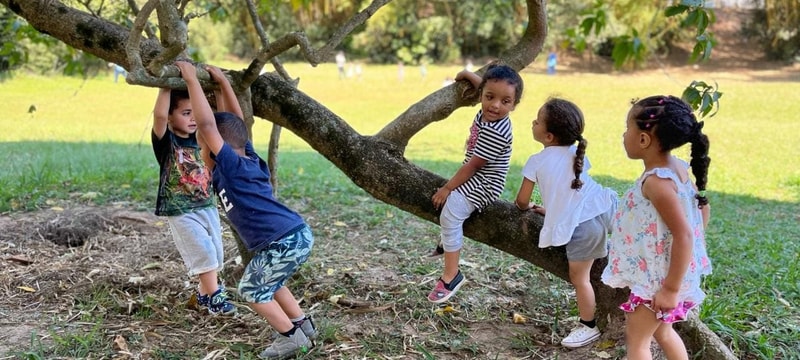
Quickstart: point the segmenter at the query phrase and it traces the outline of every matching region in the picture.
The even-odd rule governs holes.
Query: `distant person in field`
[[[463,70],[456,75],[455,80],[467,80],[479,91],[481,107],[474,118],[466,144],[465,158],[460,168],[432,197],[434,208],[440,209],[441,241],[431,256],[436,257],[444,255],[444,269],[443,273],[428,296],[428,300],[435,303],[441,303],[449,300],[466,281],[459,268],[460,253],[463,245],[463,222],[475,211],[479,211],[487,205],[498,199],[504,188],[510,161],[512,140],[512,126],[509,114],[520,101],[523,89],[523,81],[517,72],[509,66],[494,63],[488,66],[482,78],[474,73]]]
[[[274,198],[269,171],[265,161],[255,152],[242,117],[242,111],[227,79],[219,68],[211,66],[206,67],[212,79],[220,85],[223,96],[217,98],[218,112],[212,112],[196,74],[196,67],[190,63],[180,61],[175,63],[180,69],[191,98],[206,163],[212,173],[214,188],[220,200],[220,204],[248,250],[253,253],[253,258],[247,266],[239,283],[239,292],[253,310],[264,318],[277,333],[272,344],[258,356],[265,359],[284,359],[308,352],[313,347],[317,332],[313,322],[304,312],[285,283],[308,259],[314,242],[312,232],[301,216]]]
[[[398,70],[397,74],[398,78],[398,81],[401,82],[404,80],[405,71],[404,67],[404,63],[402,61],[398,61]]]
[[[114,73],[114,82],[117,83],[120,75],[124,77],[128,76],[127,75],[127,70],[121,66],[117,64],[113,63],[109,63],[108,66],[113,69]]]
[[[631,360],[651,359],[650,343],[655,339],[669,360],[688,359],[686,348],[678,333],[672,327],[673,323],[685,320],[689,311],[699,306],[705,296],[701,286],[701,278],[712,270],[705,243],[705,231],[710,215],[710,211],[705,191],[710,160],[708,156],[709,138],[702,132],[703,122],[697,121],[692,108],[681,99],[673,96],[652,96],[635,102],[628,113],[623,141],[628,158],[642,160],[644,171],[623,197],[620,209],[614,218],[607,265],[602,275],[602,281],[610,287],[630,288],[629,300],[619,306],[626,314],[626,336],[627,358]],[[687,143],[691,143],[691,159],[689,164],[670,153]],[[694,184],[688,172],[690,166],[694,177]]]
[[[548,54],[547,55],[547,74],[550,75],[555,75],[556,71],[556,65],[558,65],[558,54],[556,54],[556,51],[554,47],[553,50]]]
[[[199,280],[197,295],[198,304],[212,314],[232,315],[237,312],[235,306],[229,302],[227,293],[222,285],[218,284],[218,273],[224,265],[224,255],[220,221],[212,189],[211,176],[202,158],[195,132],[197,128],[188,91],[161,88],[158,94],[153,111],[154,119],[151,135],[153,150],[160,169],[159,183],[156,204],[155,215],[166,217],[175,244],[188,270],[189,276],[197,276]]]
[[[345,69],[346,63],[346,59],[345,55],[343,51],[339,51],[335,56],[335,62],[338,70],[339,78],[343,79],[347,77]]]
[[[522,170],[523,180],[515,201],[516,206],[523,211],[533,211],[545,216],[538,243],[539,248],[566,245],[570,281],[574,287],[579,315],[579,324],[560,342],[563,346],[571,348],[582,347],[598,339],[601,333],[596,325],[595,312],[596,300],[590,280],[590,271],[595,260],[607,256],[607,236],[610,231],[611,219],[617,208],[617,193],[600,185],[587,173],[592,167],[586,154],[587,142],[583,135],[585,126],[583,112],[572,102],[558,98],[550,98],[540,108],[532,124],[533,139],[545,147],[539,152],[530,156]],[[538,184],[542,205],[530,203],[534,188]]]

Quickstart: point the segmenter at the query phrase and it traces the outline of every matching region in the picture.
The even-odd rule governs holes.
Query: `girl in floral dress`
[[[706,296],[701,287],[701,277],[711,273],[711,266],[705,247],[705,228],[711,214],[705,192],[709,162],[708,154],[709,139],[702,131],[703,123],[697,121],[690,106],[680,99],[672,96],[652,96],[634,103],[627,117],[627,128],[623,136],[624,148],[629,158],[643,160],[644,172],[622,199],[619,210],[614,219],[609,247],[608,264],[602,275],[602,281],[611,287],[628,287],[631,291],[628,301],[619,306],[627,313],[626,324],[627,355],[629,360],[651,359],[650,344],[654,337],[668,359],[689,359],[684,343],[672,326],[674,322],[685,320],[688,311],[698,306]],[[689,164],[673,156],[670,151],[691,142],[691,167],[695,180],[693,185],[688,173]]]

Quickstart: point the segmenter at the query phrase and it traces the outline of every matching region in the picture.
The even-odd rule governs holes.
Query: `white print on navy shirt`
[[[219,191],[218,195],[220,199],[221,204],[223,205],[223,208],[227,214],[233,207],[232,203],[228,201],[227,197],[225,195],[225,189],[223,189]]]

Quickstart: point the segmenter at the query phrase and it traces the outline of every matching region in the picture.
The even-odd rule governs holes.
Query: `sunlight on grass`
[[[707,243],[716,269],[706,282],[709,294],[701,315],[713,330],[727,338],[737,351],[757,358],[798,357],[795,334],[800,325],[799,257],[800,169],[794,162],[800,155],[795,138],[800,131],[800,103],[793,97],[774,94],[800,94],[800,81],[760,81],[714,73],[562,74],[551,76],[524,70],[525,91],[521,103],[511,115],[514,125],[514,148],[512,168],[502,199],[511,200],[520,182],[520,168],[529,156],[542,148],[530,136],[530,125],[540,104],[552,95],[568,98],[580,106],[586,117],[587,152],[592,164],[591,172],[599,181],[621,192],[642,172],[641,162],[628,160],[620,142],[631,99],[657,94],[679,94],[691,80],[718,81],[724,94],[718,116],[706,120],[705,129],[711,140],[711,164],[708,187],[713,211]],[[151,208],[158,174],[150,145],[150,127],[156,90],[113,82],[111,74],[93,79],[47,78],[23,74],[0,84],[0,103],[5,104],[0,126],[0,150],[4,154],[0,179],[0,212],[50,206],[54,200],[80,197],[92,191],[101,194],[92,201],[130,201]],[[406,67],[404,80],[398,80],[396,66],[365,66],[362,78],[339,79],[334,65],[286,64],[289,74],[300,79],[299,87],[364,134],[373,135],[412,104],[440,88],[445,77],[453,77],[461,68],[429,66],[427,77],[422,78],[417,68]],[[280,194],[287,199],[315,198],[303,205],[313,212],[331,202],[352,203],[352,210],[330,215],[339,221],[379,227],[398,210],[370,198],[295,135],[285,130],[281,141]],[[426,127],[408,144],[407,157],[441,175],[450,177],[462,161],[464,141],[477,106],[456,110],[451,117]],[[272,124],[258,119],[253,129],[256,149],[264,153]],[[436,239],[436,226],[409,230],[408,238]],[[220,64],[227,68],[242,69],[243,64]],[[687,159],[688,146],[675,153]]]

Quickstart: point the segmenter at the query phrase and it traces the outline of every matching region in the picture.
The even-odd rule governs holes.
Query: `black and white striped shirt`
[[[504,188],[507,175],[509,169],[513,137],[511,123],[509,116],[499,120],[491,122],[482,121],[482,112],[478,111],[472,124],[466,146],[465,161],[461,164],[466,164],[474,156],[484,159],[488,162],[463,184],[454,190],[463,195],[479,210],[495,200],[498,199]]]

